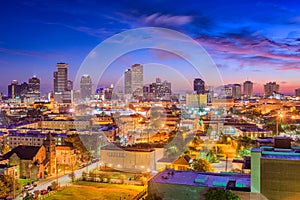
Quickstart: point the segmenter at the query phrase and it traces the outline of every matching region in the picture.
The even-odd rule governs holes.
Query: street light
[[[279,114],[276,118],[276,134],[278,137],[279,133],[279,119],[280,121],[283,117],[283,115],[284,114],[280,113]]]

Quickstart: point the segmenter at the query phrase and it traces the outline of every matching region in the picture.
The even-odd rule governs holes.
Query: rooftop
[[[235,182],[235,186],[236,190],[240,190],[238,188],[245,191],[250,189],[250,174],[223,173],[198,172],[190,171],[177,171],[169,169],[166,169],[155,176],[148,182],[153,183],[159,183],[164,184],[183,185],[191,186],[214,187],[221,187],[226,188],[229,182]]]

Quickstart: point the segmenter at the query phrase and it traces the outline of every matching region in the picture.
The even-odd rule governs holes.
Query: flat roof
[[[152,183],[170,184],[177,185],[197,186],[208,187],[221,187],[225,188],[226,187],[228,182],[231,181],[236,181],[236,187],[243,188],[250,188],[250,174],[225,173],[215,173],[205,172],[183,171],[179,171],[168,169],[167,169],[163,171],[154,176],[149,182]]]

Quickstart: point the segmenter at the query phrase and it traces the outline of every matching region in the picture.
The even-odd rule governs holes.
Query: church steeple
[[[44,140],[43,145],[45,146],[46,150],[46,158],[48,161],[48,174],[55,174],[56,172],[56,162],[55,164],[56,156],[56,142],[51,133],[49,132],[46,139]]]

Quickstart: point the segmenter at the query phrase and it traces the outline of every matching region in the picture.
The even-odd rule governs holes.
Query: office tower
[[[86,98],[90,98],[92,93],[92,83],[91,79],[89,75],[84,75],[81,77],[80,84],[80,89],[81,97],[82,99]]]
[[[202,79],[198,78],[197,78],[195,79],[194,80],[194,90],[196,93],[197,94],[205,94],[206,90],[205,92],[205,83]]]
[[[296,89],[295,90],[295,95],[296,97],[300,97],[300,88]]]
[[[232,89],[232,97],[235,99],[240,99],[241,97],[241,85],[239,84],[233,84]]]
[[[69,91],[73,90],[73,82],[70,80],[68,80],[67,83],[67,91]]]
[[[57,93],[58,91],[58,73],[59,72],[55,71],[53,73],[54,89],[54,93]]]
[[[273,95],[273,91],[274,92],[278,93],[279,91],[279,85],[275,83],[277,82],[268,82],[270,83],[266,83],[264,86],[264,95],[265,97],[269,97]]]
[[[125,72],[124,85],[125,86],[124,93],[127,94],[132,94],[131,87],[131,80],[132,82],[131,73],[131,69],[127,69]]]
[[[71,91],[73,86],[72,81],[69,81],[68,78],[68,64],[64,63],[56,63],[57,71],[53,73],[54,87],[54,97],[55,101],[60,102],[70,103],[71,101]]]
[[[158,100],[170,100],[171,92],[171,83],[166,81],[162,82],[160,78],[156,78],[156,82],[151,84],[150,85],[150,93],[154,94],[155,99]]]
[[[207,98],[207,102],[210,103],[213,101],[214,95],[214,87],[212,86],[208,86]]]
[[[68,64],[64,63],[57,63],[56,68],[57,66],[57,91],[55,92],[63,92],[67,90],[68,74]]]
[[[225,85],[221,90],[225,97],[232,97],[232,89],[231,85]]]
[[[253,82],[249,81],[245,81],[243,84],[243,93],[246,99],[247,98],[251,98],[253,95]]]
[[[14,99],[17,97],[20,97],[20,85],[18,85],[18,81],[17,80],[13,80],[11,83],[11,85],[8,85],[8,97]]]
[[[133,64],[131,68],[131,87],[132,93],[134,97],[142,97],[143,95],[143,66],[140,64]]]
[[[131,69],[127,69],[125,72],[124,85],[125,94],[132,94],[133,97],[142,97],[143,95],[143,66],[140,64],[135,64],[131,66]]]
[[[35,76],[31,77],[33,78],[29,78],[28,85],[28,91],[27,96],[31,98],[39,98],[40,96],[40,79],[39,79]]]

